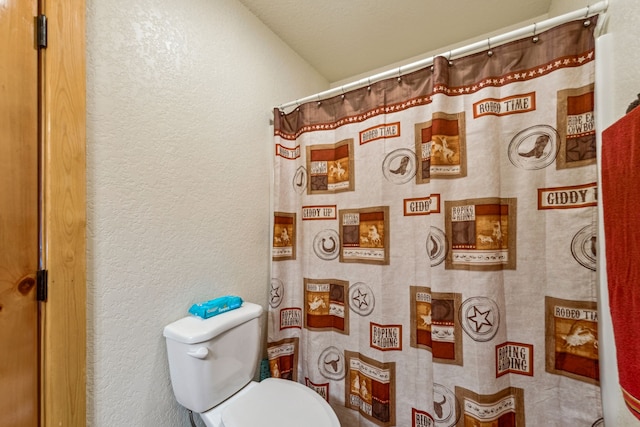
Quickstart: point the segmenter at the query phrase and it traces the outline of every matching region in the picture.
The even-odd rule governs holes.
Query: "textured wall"
[[[272,106],[326,89],[329,84],[235,0],[189,0],[185,2],[162,0],[88,0],[87,5],[87,64],[88,302],[88,426],[188,426],[187,413],[176,404],[170,386],[162,327],[184,315],[191,303],[231,292],[266,306],[269,277],[269,185],[272,148],[268,122]]]
[[[614,49],[614,95],[615,116],[619,118],[624,115],[629,103],[635,100],[640,92],[640,39],[639,35],[640,29],[640,23],[638,19],[640,15],[640,3],[636,0],[610,0],[609,13],[610,18],[607,26],[608,32],[612,34]]]

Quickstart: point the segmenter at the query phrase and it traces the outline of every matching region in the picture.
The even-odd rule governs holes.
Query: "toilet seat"
[[[223,427],[248,427],[253,426],[276,427],[341,427],[337,417],[326,400],[313,390],[297,382],[279,379],[268,378],[251,388],[224,408],[221,418]]]

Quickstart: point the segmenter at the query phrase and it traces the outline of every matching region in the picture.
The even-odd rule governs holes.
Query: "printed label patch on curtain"
[[[460,427],[469,426],[486,426],[517,427],[526,425],[525,424],[524,390],[516,387],[508,387],[493,395],[484,395],[478,394],[464,388],[456,386],[455,389],[456,397],[461,404],[463,413],[456,425]]]
[[[285,147],[280,144],[276,144],[275,149],[275,155],[290,160],[294,160],[300,156],[300,146],[298,145],[294,148]]]
[[[382,325],[370,322],[370,347],[383,351],[397,350],[402,351],[402,325]]]
[[[314,279],[304,278],[304,297],[305,301],[304,318],[304,328],[317,331],[326,331],[331,330],[349,335],[349,310],[346,304],[345,298],[348,293],[349,282],[335,279]]]
[[[400,129],[400,122],[394,122],[396,123],[384,124],[380,125],[369,128],[359,132],[359,141],[360,145],[366,144],[366,143],[380,139],[389,138],[400,137],[401,134]]]
[[[274,212],[274,229],[272,255],[273,261],[294,260],[296,259],[296,213]]]
[[[506,374],[511,373],[529,376],[533,376],[534,346],[530,344],[519,343],[515,342],[507,342],[496,346],[496,378]]]
[[[465,177],[467,172],[465,120],[465,113],[449,114],[441,112],[434,112],[431,121],[415,124],[415,144],[418,161],[416,176],[416,184],[429,183],[430,178],[454,178]]]
[[[419,410],[412,408],[412,423],[411,427],[434,427],[435,423],[434,418],[427,412]]]
[[[280,330],[292,328],[302,329],[302,310],[296,306],[292,308],[282,308],[280,311]]]
[[[482,270],[516,269],[516,212],[517,200],[512,198],[480,198],[457,201],[445,201],[445,221],[447,238],[450,250],[446,255],[445,269]]]
[[[306,386],[314,390],[315,391],[328,402],[329,402],[329,390],[330,384],[328,383],[315,384],[307,377],[305,377],[305,382]]]
[[[567,376],[571,378],[599,385],[598,327],[597,303],[587,301],[574,301],[555,298],[545,296],[546,312],[546,371],[555,374]]]
[[[520,113],[524,113],[536,110],[536,96],[535,92],[530,92],[532,93],[521,94],[503,98],[489,98],[483,99],[473,104],[473,112],[474,118],[477,118],[489,115],[496,116],[502,116]]]
[[[434,362],[459,365],[463,365],[462,338],[462,330],[458,316],[461,304],[461,293],[432,293],[430,287],[410,286],[411,302],[411,347],[427,349],[432,352]]]
[[[339,222],[341,249],[340,254],[340,262],[350,262],[389,265],[389,243],[390,239],[389,222],[389,206],[382,206],[359,209],[349,209],[339,210]]]
[[[410,198],[404,199],[404,216],[410,216],[429,215],[433,213],[441,213],[440,202],[440,194],[431,194],[430,196],[417,198]]]
[[[267,350],[268,359],[271,373],[271,377],[297,381],[298,363],[298,356],[299,340],[297,337],[285,339],[275,342],[268,343]]]
[[[323,205],[319,206],[302,206],[302,221],[311,220],[322,220],[335,219],[337,218],[336,205]]]
[[[538,188],[538,210],[561,209],[570,209],[597,206],[597,183],[594,182],[589,184],[563,187],[543,188]]]
[[[396,405],[395,396],[396,375],[395,370],[395,362],[383,363],[354,352],[345,350],[347,373],[345,379],[345,407],[356,410],[366,418],[380,426],[394,426]]]
[[[354,191],[354,172],[353,139],[347,139],[333,144],[327,144],[311,146],[306,146],[307,171],[308,169],[310,177],[308,183],[307,194],[323,194],[347,191]]]
[[[594,85],[592,84],[579,88],[559,91],[557,97],[557,129],[560,136],[560,148],[556,164],[557,169],[562,169],[593,164],[596,162],[596,139],[594,109]]]

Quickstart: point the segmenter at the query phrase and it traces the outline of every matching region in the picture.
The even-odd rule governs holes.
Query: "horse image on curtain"
[[[602,426],[598,358],[598,320],[596,302],[596,153],[594,119],[594,33],[597,17],[556,26],[543,33],[462,58],[436,57],[433,66],[317,102],[304,103],[288,114],[274,109],[274,192],[272,274],[269,293],[268,356],[272,376],[300,382],[320,393],[333,407],[343,426]]]

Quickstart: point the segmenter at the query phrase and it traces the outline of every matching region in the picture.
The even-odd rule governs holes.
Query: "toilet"
[[[194,316],[185,317],[165,326],[163,334],[166,340],[171,381],[176,400],[184,407],[199,414],[205,424],[210,427],[341,427],[338,418],[326,400],[313,390],[296,382],[271,377],[260,382],[253,381],[261,351],[261,333],[260,318],[263,308],[256,304],[244,302],[241,307],[206,319]]]

